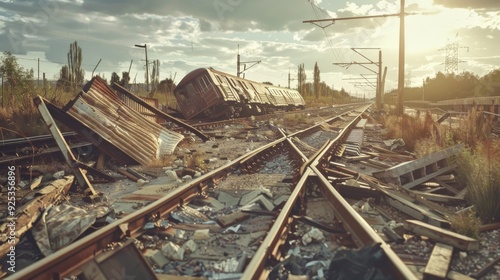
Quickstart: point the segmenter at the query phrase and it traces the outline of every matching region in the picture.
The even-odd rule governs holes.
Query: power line
[[[445,52],[445,72],[448,73],[454,73],[458,72],[458,63],[462,62],[466,62],[465,61],[459,60],[459,55],[458,57],[459,49],[462,48],[466,48],[468,53],[469,51],[469,47],[459,45],[458,41],[456,39],[455,41],[451,43],[447,43],[446,46],[438,50],[440,51],[444,50]],[[458,32],[457,35],[458,37]]]

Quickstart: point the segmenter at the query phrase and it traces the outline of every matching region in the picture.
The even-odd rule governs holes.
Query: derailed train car
[[[270,85],[256,82],[241,78],[210,68],[199,68],[188,73],[179,83],[175,88],[174,93],[177,103],[179,109],[186,119],[211,119],[230,118],[254,115],[266,114],[276,110],[288,110],[303,109],[305,105],[303,97],[295,90]]]

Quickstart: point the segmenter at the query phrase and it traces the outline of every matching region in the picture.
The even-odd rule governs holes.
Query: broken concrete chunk
[[[184,249],[177,245],[172,242],[168,242],[167,244],[163,246],[161,250],[163,255],[168,258],[172,260],[183,260],[184,254]]]
[[[282,202],[286,202],[288,200],[289,196],[290,195],[282,195],[278,197],[273,201],[274,205],[278,205],[282,203]]]
[[[147,180],[142,179],[138,179],[137,182],[138,186],[141,187],[146,184],[150,182]]]
[[[304,245],[306,245],[312,242],[316,242],[324,240],[324,236],[322,232],[318,229],[317,228],[313,228],[301,238]]]
[[[217,199],[227,207],[229,207],[234,206],[238,204],[239,198],[236,198],[225,192],[220,192],[217,198]]]
[[[63,171],[59,171],[53,174],[53,178],[56,179],[62,179],[64,177],[65,173],[64,169]]]
[[[200,230],[196,230],[194,233],[194,240],[208,240],[210,236],[209,231],[209,229],[204,229]]]
[[[175,181],[179,179],[176,172],[172,170],[166,170],[165,173],[166,174],[168,179],[171,181]]]
[[[266,198],[267,197],[263,195],[259,195],[250,201],[246,204],[244,205],[249,205],[255,203],[260,205],[264,210],[271,211],[274,209],[274,204]]]
[[[169,263],[169,261],[159,250],[151,249],[146,249],[146,251],[144,254],[144,255],[151,263],[157,267],[162,267],[168,263]]]
[[[195,252],[197,248],[197,244],[192,240],[191,239],[189,240],[183,244],[182,248],[184,249],[185,253],[191,253]]]

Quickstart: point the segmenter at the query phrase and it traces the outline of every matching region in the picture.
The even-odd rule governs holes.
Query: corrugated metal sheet
[[[128,155],[140,164],[147,165],[162,155],[171,154],[184,136],[178,133],[170,131],[155,122],[149,120],[140,113],[127,106],[118,96],[115,92],[111,90],[103,80],[96,76],[92,80],[77,97],[64,108],[68,114],[92,130],[100,136],[120,150]]]
[[[129,107],[140,113],[144,116],[149,120],[154,122],[158,122],[156,116],[156,114],[151,111],[133,100],[122,94],[118,93],[119,98]],[[142,97],[140,97],[143,101],[152,106],[155,108],[158,108],[158,99],[154,98]]]

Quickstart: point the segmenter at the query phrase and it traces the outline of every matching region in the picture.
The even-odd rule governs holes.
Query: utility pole
[[[403,103],[404,88],[405,58],[405,34],[404,13],[405,1],[401,0],[400,5],[400,19],[399,42],[399,53],[398,76],[398,101],[397,105],[396,112],[398,116],[402,116],[404,112]]]
[[[403,112],[403,101],[402,97],[404,93],[404,58],[405,54],[404,50],[405,46],[404,41],[404,18],[405,14],[404,11],[405,1],[401,0],[400,5],[400,13],[394,14],[375,15],[369,16],[362,16],[343,18],[322,19],[316,20],[307,20],[302,23],[308,23],[315,24],[318,22],[326,22],[330,21],[334,23],[335,21],[342,20],[362,19],[383,18],[394,16],[400,16],[400,23],[399,46],[399,55],[398,78],[398,106],[396,110],[398,115],[402,116]]]
[[[2,70],[2,79],[1,77],[2,81],[2,108],[4,108],[4,73]]]
[[[377,109],[382,109],[382,94],[383,94],[381,85],[384,81],[382,79],[382,51],[378,48],[350,48],[355,52],[367,60],[369,62],[358,63],[360,62],[337,63],[333,63],[333,65],[338,65],[342,67],[348,68],[352,65],[358,65],[364,68],[377,75],[376,82],[376,86],[370,81],[362,74],[360,75],[367,81],[364,83],[356,82],[356,85],[369,85],[375,88],[376,92],[376,105]],[[378,62],[375,62],[357,50],[364,49],[370,50],[373,49],[379,49],[378,58]],[[375,65],[378,67],[378,71],[373,70],[365,65]]]
[[[100,63],[102,59],[99,59],[99,60],[92,72],[91,77],[92,75],[92,79],[94,77],[94,73]]]
[[[39,77],[40,79],[40,60],[38,57],[37,62],[38,66],[37,73],[37,87],[39,87],[40,82]]]
[[[149,94],[149,73],[148,68],[149,68],[147,52],[147,45],[145,44],[141,45],[137,44],[135,44],[135,47],[144,48],[145,50],[146,68],[146,79],[147,91]]]
[[[238,44],[237,61],[237,77],[240,77],[240,73],[241,74],[252,67],[261,62],[260,60],[258,61],[251,61],[241,62],[240,59],[239,49],[239,45]],[[244,70],[242,71],[240,71],[240,65],[243,64],[244,68]],[[246,64],[247,63],[254,63],[248,67],[247,69]]]
[[[290,90],[291,86],[291,81],[297,80],[293,78],[291,78],[290,68],[289,67],[288,78],[288,87]]]

